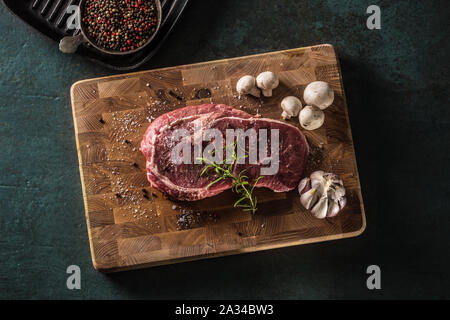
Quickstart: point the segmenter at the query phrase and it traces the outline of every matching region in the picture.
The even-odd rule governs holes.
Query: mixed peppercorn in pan
[[[125,52],[135,50],[145,45],[155,32],[158,25],[158,9],[155,0],[87,0],[81,13],[83,26],[87,36],[98,46],[107,50]]]

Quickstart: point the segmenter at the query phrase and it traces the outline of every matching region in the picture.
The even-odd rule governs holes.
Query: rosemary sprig
[[[221,163],[217,164],[206,158],[197,158],[207,165],[202,172],[200,176],[208,174],[212,171],[217,175],[217,178],[208,185],[207,188],[223,180],[228,179],[232,179],[232,191],[238,195],[239,199],[234,203],[234,207],[238,207],[245,211],[251,211],[253,215],[257,210],[257,199],[253,192],[256,185],[263,176],[258,177],[252,185],[249,181],[249,177],[245,175],[246,169],[241,171],[237,176],[233,173],[233,167],[234,163],[237,163],[236,143],[234,144],[232,156],[232,162],[228,165],[226,159]],[[244,156],[248,158],[248,155]]]

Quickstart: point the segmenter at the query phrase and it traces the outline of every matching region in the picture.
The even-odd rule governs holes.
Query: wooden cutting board
[[[76,82],[71,89],[71,96],[80,171],[93,264],[96,269],[110,272],[289,246],[356,236],[362,233],[365,227],[365,218],[360,186],[340,69],[334,49],[330,44],[162,69]],[[257,189],[259,207],[257,214],[253,216],[232,207],[236,198],[231,191],[197,202],[172,202],[148,185],[145,170],[145,159],[139,150],[139,143],[150,121],[160,115],[176,108],[204,103],[223,103],[248,112],[279,120],[281,113],[279,103],[287,94],[302,97],[305,86],[316,79],[330,83],[335,92],[335,102],[325,111],[326,121],[320,129],[313,131],[302,130],[307,138],[312,150],[306,174],[319,169],[340,175],[346,188],[348,204],[337,217],[320,220],[313,217],[302,207],[296,190],[286,193],[275,193],[265,189]],[[275,72],[281,81],[271,98],[238,97],[235,90],[236,81],[245,74],[255,75],[268,70]],[[299,127],[298,118],[287,121]]]

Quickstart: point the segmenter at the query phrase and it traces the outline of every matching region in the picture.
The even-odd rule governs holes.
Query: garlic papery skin
[[[347,201],[345,195],[345,189],[342,180],[336,175],[332,173],[326,173],[323,171],[315,171],[307,178],[302,179],[299,184],[298,190],[300,194],[300,201],[304,207],[308,210],[317,218],[322,219],[328,217],[335,217],[345,206]]]
[[[328,197],[327,199],[326,195],[322,195],[318,201],[310,210],[313,215],[317,218],[319,219],[323,219],[327,217],[328,207]]]

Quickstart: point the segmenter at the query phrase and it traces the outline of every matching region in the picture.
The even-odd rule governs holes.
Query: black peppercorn
[[[144,45],[151,37],[156,30],[158,23],[158,13],[154,0],[87,0],[82,12],[82,22],[89,38],[100,47],[109,50],[125,52],[134,50]]]

